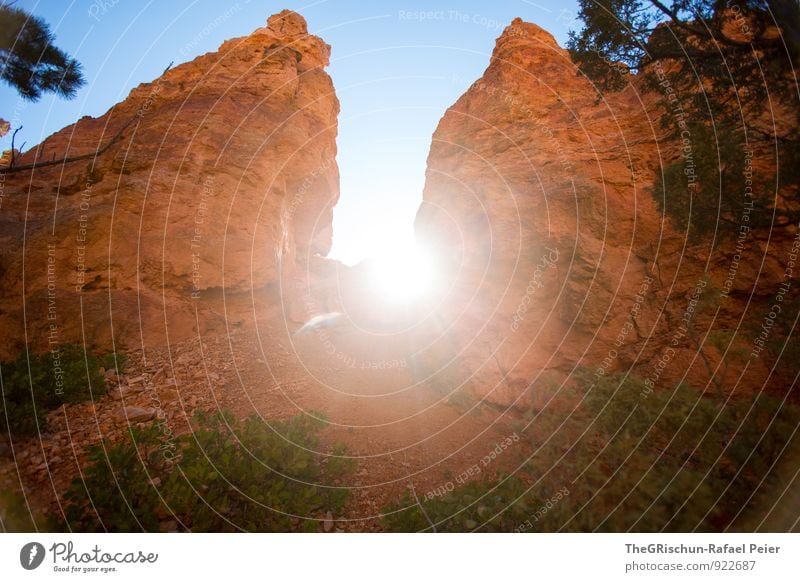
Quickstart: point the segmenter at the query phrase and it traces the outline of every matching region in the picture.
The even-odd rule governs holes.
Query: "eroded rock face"
[[[41,349],[52,339],[109,347],[112,334],[125,345],[135,345],[142,339],[157,345],[211,328],[224,329],[221,294],[272,293],[277,297],[303,275],[308,257],[327,254],[331,243],[332,208],[338,198],[338,170],[335,162],[338,102],[326,67],[331,48],[318,37],[308,35],[305,19],[287,10],[269,18],[268,25],[245,37],[226,41],[218,50],[168,70],[154,82],[141,85],[99,119],[86,117],[58,132],[16,161],[17,171],[5,174],[0,226],[0,283],[4,290],[0,311],[0,326],[8,338],[26,338]],[[2,347],[9,352],[19,347],[6,342]],[[67,158],[67,163],[45,164]]]
[[[417,236],[440,254],[450,289],[440,302],[441,326],[452,345],[442,357],[460,359],[460,381],[469,382],[480,397],[503,406],[545,403],[577,365],[598,376],[630,370],[660,387],[685,378],[702,389],[719,361],[719,352],[706,337],[707,331],[738,332],[730,348],[750,352],[755,335],[741,330],[744,317],[757,321],[784,279],[794,230],[751,233],[738,260],[732,247],[691,246],[658,212],[651,191],[659,169],[680,156],[680,145],[666,139],[657,118],[669,114],[664,95],[645,92],[636,78],[625,91],[601,98],[591,82],[578,74],[569,54],[543,29],[516,19],[498,39],[488,69],[444,115],[433,137],[422,205],[416,219]],[[751,360],[746,381],[758,388],[768,372],[763,357]],[[723,383],[731,384],[746,358],[728,368]],[[685,330],[681,322],[688,311],[690,324]],[[760,160],[763,168],[775,163],[769,158]],[[714,300],[720,309],[707,307]],[[727,286],[727,297],[718,295]]]

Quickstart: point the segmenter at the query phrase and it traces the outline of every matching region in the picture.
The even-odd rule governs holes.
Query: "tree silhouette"
[[[18,91],[21,96],[32,101],[38,100],[44,92],[53,92],[67,99],[74,97],[76,92],[85,82],[83,78],[80,65],[76,60],[54,45],[54,37],[48,25],[44,20],[10,4],[5,3],[0,6],[0,78]]]

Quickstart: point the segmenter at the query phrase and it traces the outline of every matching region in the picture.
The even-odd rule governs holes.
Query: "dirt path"
[[[344,324],[300,336],[287,336],[280,320],[259,321],[258,330],[237,335],[230,344],[237,359],[256,363],[241,371],[238,384],[225,388],[238,415],[257,413],[266,419],[287,417],[296,414],[322,412],[331,423],[325,432],[325,443],[341,442],[347,445],[348,453],[359,462],[355,473],[344,485],[350,488],[352,501],[345,519],[352,520],[353,529],[377,527],[380,508],[398,500],[411,485],[422,496],[473,466],[490,454],[496,443],[513,434],[517,425],[511,417],[468,396],[467,389],[434,374],[429,376],[421,371],[420,356],[409,352],[402,337],[382,336]],[[521,440],[520,445],[483,468],[481,475],[486,476],[512,470],[529,451]]]
[[[511,435],[516,425],[508,415],[471,399],[464,388],[449,382],[445,374],[429,374],[421,356],[407,350],[408,338],[362,330],[346,323],[299,335],[288,333],[283,318],[274,313],[252,325],[243,325],[227,333],[131,354],[120,384],[126,386],[123,396],[108,394],[91,403],[65,406],[49,414],[46,431],[37,438],[14,443],[15,461],[5,454],[0,464],[0,477],[6,482],[18,482],[17,466],[32,504],[60,514],[60,497],[86,462],[86,451],[91,444],[118,442],[128,427],[119,414],[124,406],[153,409],[156,416],[144,424],[159,423],[168,437],[190,431],[188,420],[199,410],[210,412],[226,408],[241,417],[256,413],[267,422],[304,414],[323,414],[330,424],[323,430],[319,452],[323,459],[334,442],[344,443],[358,466],[340,485],[351,490],[349,505],[337,519],[337,530],[368,531],[380,529],[380,509],[398,501],[411,486],[421,497],[478,463],[491,452],[496,443]],[[523,438],[520,443],[483,468],[478,479],[512,470],[528,452]]]

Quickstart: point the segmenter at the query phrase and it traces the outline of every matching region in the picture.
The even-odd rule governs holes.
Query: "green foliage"
[[[30,370],[24,352],[15,362],[0,364],[0,378],[2,382],[2,401],[0,401],[0,427],[4,433],[8,433],[17,438],[38,434],[44,422],[44,413],[55,404],[55,394],[50,390],[49,373],[45,367],[38,365],[38,358],[32,356]]]
[[[699,125],[694,127],[693,138],[687,145],[688,156],[666,166],[662,174],[662,188],[654,188],[653,195],[660,211],[671,219],[676,229],[686,234],[691,242],[697,242],[709,233],[714,233],[721,227],[732,224],[735,235],[736,222],[742,214],[740,207],[737,212],[731,207],[744,201],[742,196],[743,190],[737,185],[742,174],[731,176],[721,170],[717,162],[716,142],[708,138],[713,137],[708,129]],[[719,145],[727,150],[735,149],[737,144],[721,141]],[[719,155],[726,158],[733,157],[731,151],[719,151]]]
[[[739,37],[741,27],[725,26],[719,15],[727,4],[716,0],[578,0],[578,18],[582,25],[580,30],[571,30],[568,47],[574,60],[585,74],[603,88],[614,90],[624,87],[628,81],[620,72],[625,71],[654,73],[646,67],[656,62],[671,60],[692,64],[691,70],[670,74],[670,80],[682,95],[685,89],[696,90],[699,77],[709,81],[705,89],[712,101],[722,103],[733,84],[748,87],[748,94],[740,99],[763,100],[766,88],[760,75],[765,74],[772,80],[791,68],[785,45],[797,55],[798,39],[790,20],[798,16],[798,8],[780,0],[743,0],[736,5],[740,16],[747,25],[748,42]],[[785,36],[776,38],[770,31],[775,22],[771,9],[776,12],[778,3],[788,19],[777,21]],[[757,62],[753,57],[752,51],[756,46],[762,52]]]
[[[782,301],[782,308],[781,315],[775,319],[769,337],[766,342],[765,349],[770,358],[770,363],[775,362],[781,372],[788,378],[794,378],[800,371],[800,342],[796,340],[798,331],[796,323],[800,317],[800,290],[797,285],[798,281],[796,278],[791,280],[791,288]],[[761,333],[764,319],[773,308],[768,303],[753,311],[753,315],[744,322],[747,327],[746,332],[755,337]]]
[[[2,402],[0,406],[0,429],[17,437],[36,435],[43,427],[44,416],[48,410],[55,408],[64,403],[72,403],[95,399],[106,392],[105,380],[100,371],[100,363],[97,357],[84,351],[82,346],[66,344],[54,351],[35,356],[26,348],[14,362],[0,364],[0,377],[2,381]]]
[[[528,432],[535,450],[522,474],[500,482],[473,482],[442,497],[419,498],[425,513],[412,498],[385,509],[384,525],[391,531],[432,531],[431,521],[438,531],[693,531],[717,531],[731,523],[758,487],[800,421],[800,409],[767,395],[717,400],[682,384],[671,390],[650,390],[644,380],[630,376],[607,376],[596,378],[582,372],[583,400],[573,412],[532,415]]]
[[[535,500],[535,495],[526,494],[527,487],[521,479],[514,477],[508,477],[489,482],[473,481],[442,496],[435,496],[432,500],[421,496],[419,505],[414,498],[407,493],[398,503],[384,509],[383,525],[386,530],[394,532],[468,532],[472,531],[491,532],[510,532],[520,527],[537,508],[531,502]]]
[[[643,56],[642,40],[633,32],[648,25],[651,14],[644,11],[645,3],[640,0],[604,0],[590,1],[580,0],[579,5],[579,17],[584,25],[580,33],[571,30],[568,46],[571,53],[583,72],[606,89],[615,90],[623,88],[628,82],[624,75],[629,69],[636,71]]]
[[[52,388],[54,393],[58,398],[58,405],[62,402],[72,403],[93,400],[106,393],[105,379],[100,372],[101,363],[99,359],[89,352],[85,352],[82,346],[71,344],[67,344],[59,348],[58,357],[48,354],[39,359],[39,365],[50,366],[53,379]]]
[[[561,463],[566,479],[577,479],[570,502],[577,504],[569,522],[557,526],[579,531],[598,529],[605,531],[660,531],[717,530],[732,519],[758,486],[760,480],[783,447],[791,430],[800,420],[798,409],[765,395],[749,398],[713,399],[684,384],[669,390],[649,390],[645,382],[638,378],[614,376],[599,379],[586,377],[584,381],[587,386],[585,398],[578,414],[567,421],[574,431],[589,428],[585,436],[575,442]]]
[[[331,455],[323,460],[326,473],[334,479],[338,479],[354,472],[357,466],[356,459],[349,457],[347,447],[342,443],[335,443],[332,447]],[[337,500],[337,506],[341,505]]]
[[[662,180],[654,185],[653,194],[662,211],[694,242],[715,235],[717,240],[734,236],[739,226],[790,227],[800,219],[797,199],[800,176],[800,142],[795,129],[800,118],[792,72],[792,56],[800,58],[800,4],[783,0],[743,0],[735,4],[736,12],[731,12],[728,3],[712,0],[579,0],[580,31],[571,31],[568,46],[572,56],[581,69],[601,90],[620,90],[629,84],[633,71],[648,89],[662,96],[667,113],[661,117],[662,124],[682,150],[683,157],[663,168]],[[746,167],[744,151],[751,149],[780,169],[779,173]],[[750,221],[742,221],[743,209],[746,202],[755,203]],[[745,172],[753,185],[751,199],[745,196]],[[780,121],[777,126],[764,112],[774,113]],[[783,35],[773,34],[777,23]]]
[[[54,527],[50,520],[38,514],[36,510],[29,505],[21,493],[11,490],[0,490],[0,533],[14,533],[44,531],[53,531]]]
[[[120,372],[124,372],[127,364],[128,358],[127,354],[120,352],[111,352],[99,358],[99,364],[106,370],[114,370]]]
[[[98,448],[92,452],[91,463],[84,472],[84,480],[75,479],[68,494],[67,525],[79,531],[158,531],[160,518],[171,518],[188,530],[213,532],[258,531],[263,532],[297,530],[318,531],[326,512],[340,510],[348,497],[348,491],[335,483],[353,468],[353,461],[346,458],[346,449],[341,445],[334,446],[332,455],[322,462],[314,452],[319,446],[317,433],[326,424],[304,415],[270,426],[256,416],[238,422],[227,414],[196,416],[196,429],[172,443],[160,442],[158,430],[132,432],[131,440],[109,448],[108,454]]]
[[[661,176],[661,187],[653,187],[652,194],[660,211],[670,218],[677,229],[685,233],[690,242],[695,243],[707,237],[713,238],[716,243],[733,240],[741,233],[740,228],[749,229],[778,225],[781,219],[792,220],[790,214],[776,209],[776,217],[764,203],[774,192],[774,187],[765,180],[753,180],[752,167],[748,177],[744,143],[740,135],[729,128],[717,127],[716,131],[703,123],[691,125],[681,157],[676,161],[665,166]]]
[[[89,464],[82,476],[74,479],[65,496],[66,514],[65,528],[74,531],[106,531],[113,532],[158,531],[158,511],[160,499],[151,479],[155,479],[166,467],[167,457],[163,455],[159,443],[159,431],[153,427],[145,429],[133,428],[124,443],[108,447],[96,446],[91,448],[88,457]]]
[[[0,5],[0,78],[18,91],[21,96],[32,101],[38,100],[44,92],[53,92],[64,98],[73,98],[76,92],[85,82],[82,75],[80,64],[55,45],[55,38],[45,21],[5,2]]]

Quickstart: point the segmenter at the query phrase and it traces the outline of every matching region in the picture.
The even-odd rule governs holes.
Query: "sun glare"
[[[409,303],[423,298],[432,291],[434,280],[434,267],[432,259],[429,253],[418,245],[412,244],[407,246],[391,248],[372,259],[370,263],[370,272],[371,280],[374,290],[383,298],[393,303]]]

